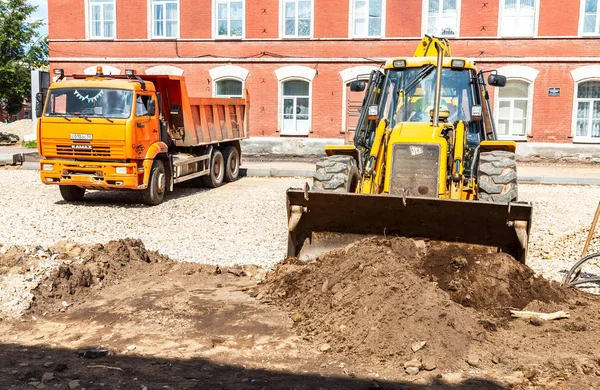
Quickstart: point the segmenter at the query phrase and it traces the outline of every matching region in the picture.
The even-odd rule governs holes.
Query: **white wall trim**
[[[145,70],[145,74],[150,75],[164,75],[181,76],[184,74],[184,70],[180,68],[174,66],[168,65],[159,65],[147,69]]]
[[[373,70],[377,70],[380,68],[373,66],[369,66],[366,65],[362,66],[358,66],[345,69],[339,72],[342,80],[345,84],[355,79],[360,75],[367,75],[367,79],[370,74]]]
[[[101,64],[103,65],[91,66],[89,67],[84,69],[84,71],[83,71],[85,75],[94,75],[96,74],[97,66],[102,66],[104,76],[105,75],[120,75],[121,73],[121,69],[109,65]]]
[[[533,83],[537,77],[540,72],[536,69],[528,66],[518,65],[509,65],[497,69],[498,74],[502,75],[510,79],[523,79],[531,83]]]
[[[312,82],[312,81],[316,75],[316,70],[305,66],[295,65],[290,65],[279,68],[275,70],[275,74],[279,82],[289,78],[302,79]]]
[[[217,80],[223,78],[235,78],[240,80],[245,81],[250,71],[240,66],[232,65],[225,65],[210,69],[209,72],[210,75],[213,80]]]
[[[595,78],[600,78],[600,65],[589,65],[585,66],[572,70],[571,73],[572,77],[575,83],[588,79]]]

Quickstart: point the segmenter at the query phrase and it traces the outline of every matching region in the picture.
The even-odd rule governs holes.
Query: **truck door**
[[[136,96],[135,109],[135,139],[133,145],[138,156],[143,157],[149,146],[160,139],[160,131],[158,123],[157,113],[153,116],[148,115],[148,104],[151,99],[156,101],[156,98],[149,94],[138,93]]]

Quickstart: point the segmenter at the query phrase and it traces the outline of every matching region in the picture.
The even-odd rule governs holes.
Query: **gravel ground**
[[[0,170],[0,244],[40,245],[51,246],[64,239],[84,243],[102,243],[110,240],[128,237],[142,239],[148,249],[157,250],[171,257],[190,261],[224,265],[249,264],[271,266],[283,258],[286,242],[285,189],[302,186],[306,179],[278,178],[246,178],[213,190],[179,187],[161,206],[149,207],[138,204],[135,193],[93,191],[86,195],[86,203],[73,205],[63,202],[57,187],[41,185],[36,171]],[[520,199],[534,202],[534,216],[530,242],[528,264],[537,272],[547,278],[560,280],[563,275],[580,256],[597,205],[600,200],[600,186],[558,186],[520,185]],[[600,275],[600,261],[584,268],[584,272]],[[600,239],[594,239],[589,253],[600,251]],[[595,235],[600,237],[600,227]]]
[[[142,239],[147,249],[156,250],[173,258],[204,263],[225,265],[242,264],[273,265],[284,257],[287,237],[286,231],[285,190],[291,186],[301,186],[306,180],[293,179],[245,178],[234,183],[229,183],[217,189],[202,189],[179,187],[160,205],[151,208],[137,203],[137,193],[94,191],[86,194],[86,203],[68,204],[62,200],[57,186],[47,186],[40,183],[38,171],[0,170],[0,244],[38,245],[49,246],[65,239],[81,243],[102,243],[112,240],[129,237]]]

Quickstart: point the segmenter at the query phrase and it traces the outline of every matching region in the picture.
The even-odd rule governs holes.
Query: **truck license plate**
[[[92,134],[70,134],[70,139],[73,140],[92,140]]]

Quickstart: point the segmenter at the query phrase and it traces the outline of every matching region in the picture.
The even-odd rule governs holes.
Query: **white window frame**
[[[312,125],[313,109],[313,91],[312,87],[314,78],[316,75],[316,70],[305,66],[297,65],[291,65],[279,68],[275,70],[275,74],[278,80],[278,109],[277,116],[278,132],[282,135],[288,135],[302,137],[308,137],[313,131]],[[283,82],[292,81],[292,80],[309,81],[309,135],[286,134],[283,130]]]
[[[509,80],[514,80],[527,82],[529,84],[528,91],[528,99],[526,131],[524,136],[502,135],[503,136],[498,135],[499,139],[522,141],[526,141],[528,137],[532,134],[533,117],[534,93],[535,81],[540,72],[536,69],[528,66],[514,65],[502,67],[497,69],[498,74],[505,76]],[[494,89],[494,119],[496,127],[498,127],[499,113],[499,101],[498,99],[500,88],[496,87]]]
[[[600,36],[600,0],[595,0],[597,1],[596,20],[596,32],[591,33],[583,31],[584,26],[585,6],[586,0],[581,0],[580,4],[579,27],[579,36]]]
[[[289,0],[286,2],[292,2],[292,1],[296,3],[296,35],[285,35],[285,6],[286,0],[280,0],[279,5],[280,12],[279,25],[280,38],[285,39],[312,39],[314,36],[314,24],[315,20],[314,16],[315,12],[314,5],[315,7],[315,0],[309,0],[311,3],[311,20],[310,31],[309,35],[305,36],[297,36],[298,24],[298,0]]]
[[[222,98],[242,98],[244,95],[245,81],[236,77],[226,76],[227,77],[222,77],[218,79],[213,80],[213,97]],[[232,80],[236,81],[241,82],[242,86],[242,93],[240,96],[236,95],[217,95],[217,83],[222,81],[226,81],[227,80]]]
[[[528,37],[538,37],[539,20],[540,0],[534,0],[534,30],[532,35],[503,35],[502,30],[503,32],[503,19],[505,8],[505,4],[506,0],[500,0],[499,9],[498,32],[499,37],[511,38]],[[517,0],[520,4],[521,0]]]
[[[581,143],[596,144],[600,143],[600,137],[596,138],[577,136],[577,108],[578,104],[577,93],[579,84],[588,81],[600,81],[600,65],[588,65],[572,70],[571,73],[574,83],[573,90],[572,126],[571,135],[574,143]]]
[[[213,0],[213,14],[212,18],[213,28],[213,39],[220,39],[231,40],[244,39],[246,30],[246,0]],[[220,36],[218,33],[218,4],[224,3],[228,3],[228,13],[230,9],[230,4],[234,2],[242,3],[242,35],[238,37],[229,35],[231,31],[228,31],[228,35],[224,36]],[[230,30],[230,21],[231,23],[230,15],[228,15],[228,30]]]
[[[527,102],[526,122],[525,135],[513,135],[515,134],[502,135],[498,134],[498,138],[502,140],[527,140],[527,136],[531,134],[532,122],[533,90],[533,83],[527,79],[515,77],[507,78],[507,81],[517,81],[527,83],[527,98],[503,98],[502,101],[510,101],[509,130],[513,120],[515,119],[513,115],[514,109],[514,100],[526,100]],[[499,94],[501,88],[496,87],[494,93],[494,118],[496,127],[498,130],[500,120],[499,113],[500,99]]]
[[[235,80],[242,81],[242,96],[244,93],[246,84],[246,80],[249,74],[248,70],[240,66],[234,65],[223,65],[208,70],[212,80],[212,96],[217,97],[216,93],[217,89],[216,85],[217,81],[220,81],[226,79],[231,79]]]
[[[349,4],[350,8],[349,13],[349,37],[359,39],[376,39],[385,37],[386,27],[386,0],[382,0],[381,30],[379,35],[368,35],[368,31],[366,35],[358,35],[354,34],[355,7],[356,0],[349,0]],[[367,11],[369,8],[368,2],[372,0],[364,0],[367,1]],[[368,29],[368,22],[367,24],[367,31]]]
[[[92,16],[91,9],[93,2],[92,0],[85,0],[85,13],[84,18],[85,16],[86,32],[86,38],[90,40],[112,40],[116,39],[117,35],[117,17],[116,0],[112,0],[111,2],[113,6],[114,12],[114,35],[110,37],[99,36],[99,37],[92,36],[92,27],[91,20]],[[104,33],[104,25],[102,22],[101,25]],[[109,4],[108,2],[104,4]]]
[[[178,39],[180,38],[181,22],[181,9],[180,0],[148,0],[148,32],[150,39],[167,40]],[[177,33],[175,37],[159,36],[155,35],[154,26],[154,3],[165,3],[165,22],[166,20],[166,3],[173,3],[174,1],[177,5]],[[166,22],[164,27],[165,35],[166,33]]]
[[[422,35],[428,34],[427,31],[428,26],[429,10],[428,3],[429,5],[429,0],[423,0],[422,5]],[[456,12],[457,16],[456,31],[455,35],[451,35],[439,36],[445,38],[453,38],[460,37],[461,16],[462,0],[456,0]],[[442,0],[440,0],[440,8],[442,3]]]

